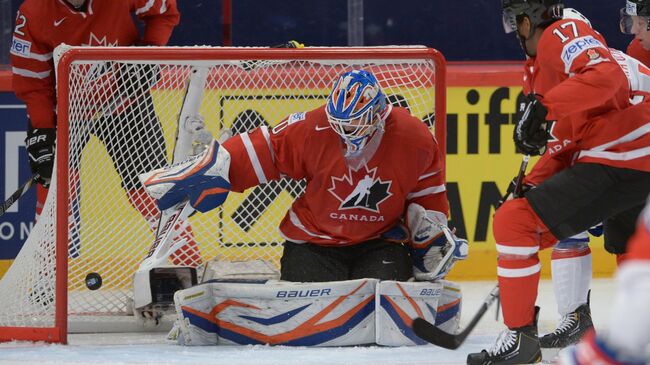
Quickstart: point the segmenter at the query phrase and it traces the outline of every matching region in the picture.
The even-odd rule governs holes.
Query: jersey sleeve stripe
[[[431,187],[415,192],[408,194],[406,198],[409,200],[421,197],[428,195],[431,195],[439,193],[446,191],[446,189],[445,185],[440,185]]]
[[[265,183],[268,181],[264,172],[261,164],[253,145],[251,140],[248,134],[241,134],[241,139],[247,152],[249,159],[252,165],[257,178],[260,184]]]
[[[307,241],[303,240],[294,239],[289,237],[282,231],[282,227],[280,227],[279,230],[279,234],[284,240],[289,241],[295,243],[307,243]]]
[[[40,79],[44,79],[50,76],[51,72],[50,70],[42,72],[34,72],[29,70],[13,67],[12,66],[12,70],[13,74],[25,77],[32,78]]]
[[[579,155],[578,159],[585,157],[597,158],[615,161],[627,161],[643,157],[650,155],[650,147],[645,147],[639,149],[623,152],[596,151],[581,151]]]
[[[153,6],[156,0],[148,0],[146,4],[142,7],[137,9],[136,10],[135,14],[138,15],[145,13],[150,10]]]
[[[43,54],[39,54],[34,52],[30,52],[29,55],[25,55],[20,53],[14,52],[13,49],[10,53],[15,56],[18,57],[28,59],[33,59],[38,61],[47,62],[51,60],[52,58],[52,53]]]
[[[624,143],[630,142],[639,138],[646,134],[650,133],[650,122],[644,125],[617,139],[593,148],[590,150],[595,151],[604,151],[614,146]]]
[[[271,145],[270,135],[267,127],[264,126],[260,128],[260,129],[264,138],[265,139],[268,146],[272,146]],[[272,148],[269,148],[269,149],[271,160],[274,164],[275,162],[275,157],[274,152]]]
[[[418,181],[420,181],[432,176],[433,176],[439,173],[440,171],[441,170],[436,170],[436,171],[426,174],[421,175],[418,179]]]

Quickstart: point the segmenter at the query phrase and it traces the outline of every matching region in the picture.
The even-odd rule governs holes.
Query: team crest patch
[[[595,60],[601,57],[600,53],[595,49],[588,49],[586,53],[587,57],[591,60]]]
[[[348,167],[348,173],[341,177],[331,177],[332,186],[328,191],[336,197],[341,203],[338,210],[355,209],[364,209],[373,212],[378,213],[380,204],[391,196],[390,188],[392,184],[392,180],[383,181],[378,177],[376,177],[377,168],[370,169],[364,164],[361,168],[355,171]]]

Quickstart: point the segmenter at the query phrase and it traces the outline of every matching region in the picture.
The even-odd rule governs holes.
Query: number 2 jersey
[[[231,153],[230,179],[233,191],[240,192],[250,187],[285,177],[306,180],[306,191],[296,199],[280,224],[280,233],[284,238],[293,242],[309,242],[326,246],[350,245],[376,238],[396,224],[402,216],[410,202],[416,202],[428,209],[448,214],[448,205],[444,181],[443,164],[435,139],[425,124],[403,108],[395,107],[389,112],[379,146],[370,159],[361,163],[354,169],[344,160],[344,143],[328,124],[324,106],[311,111],[293,114],[272,129],[262,127],[230,139],[222,145]]]
[[[639,80],[650,75],[648,69],[639,62],[626,56],[622,52],[609,49],[603,37],[582,20],[565,19],[557,21],[544,30],[537,47],[538,56],[529,58],[525,64],[524,81],[524,93],[536,93],[548,110],[547,120],[554,120],[546,154],[542,156],[526,179],[528,183],[537,184],[552,175],[576,162],[597,163],[616,167],[650,171],[650,104],[643,99],[634,101],[643,86],[638,84]]]
[[[56,120],[55,108],[56,104],[54,68],[52,55],[54,48],[63,43],[74,46],[131,46],[140,43],[150,45],[165,45],[180,17],[175,0],[87,0],[85,8],[77,10],[63,0],[26,0],[20,7],[17,15],[10,54],[13,74],[13,87],[17,97],[25,102],[32,126],[36,128],[54,128]],[[137,17],[145,23],[144,35],[140,37],[132,16]]]

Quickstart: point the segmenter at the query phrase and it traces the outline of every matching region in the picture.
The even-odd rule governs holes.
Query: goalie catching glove
[[[139,175],[140,180],[148,194],[155,199],[160,210],[163,211],[185,200],[189,200],[190,205],[195,209],[201,212],[206,212],[223,204],[230,190],[229,174],[230,162],[230,153],[220,146],[217,141],[213,140],[208,147],[200,154],[179,163]]]
[[[455,261],[466,259],[468,252],[468,241],[457,237],[447,228],[447,216],[440,212],[429,210],[418,204],[412,202],[407,208],[407,222],[410,233],[409,247],[414,266],[413,270],[416,280],[429,281],[441,279],[449,272]]]
[[[448,228],[446,215],[440,212],[428,210],[416,203],[412,203],[408,206],[406,220],[408,228],[400,223],[381,235],[382,238],[392,242],[407,244],[413,263],[413,273],[416,280],[423,281],[433,281],[443,278],[451,269],[455,261],[466,259],[468,252],[468,245],[467,240],[459,238]]]

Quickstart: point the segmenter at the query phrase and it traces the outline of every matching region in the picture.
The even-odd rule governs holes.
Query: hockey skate
[[[576,310],[562,317],[562,318],[557,328],[552,332],[540,337],[540,344],[542,348],[563,348],[576,343],[581,339],[586,332],[593,328],[593,326],[589,304],[590,303],[586,303],[577,308]]]
[[[542,359],[541,349],[537,333],[537,314],[540,309],[536,307],[535,320],[531,325],[513,329],[505,329],[499,336],[494,346],[489,350],[483,350],[479,353],[472,353],[467,356],[467,365],[498,365],[521,364],[531,364],[540,362]]]

